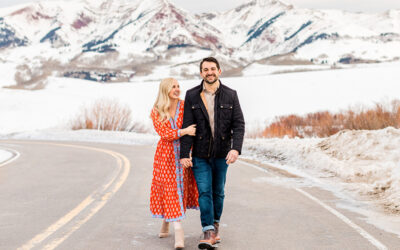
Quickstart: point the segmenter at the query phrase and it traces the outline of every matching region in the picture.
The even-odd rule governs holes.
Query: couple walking
[[[200,208],[200,215],[203,234],[197,246],[201,249],[210,249],[221,240],[219,229],[219,224],[223,208],[224,196],[224,188],[228,166],[236,161],[241,151],[244,133],[244,120],[236,91],[233,90],[222,84],[219,78],[221,71],[218,61],[214,57],[203,58],[200,64],[200,74],[203,79],[200,85],[187,91],[185,101],[179,100],[180,90],[178,82],[172,78],[161,80],[158,96],[151,113],[154,128],[161,138],[158,143],[154,159],[152,183],[151,187],[150,208],[153,217],[163,218],[159,238],[167,237],[169,233],[169,223],[173,221],[175,232],[175,249],[184,249],[184,233],[180,222],[185,216],[186,208]]]

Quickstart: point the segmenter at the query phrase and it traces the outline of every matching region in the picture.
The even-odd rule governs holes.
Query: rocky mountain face
[[[78,0],[64,1],[60,0],[27,4],[0,9],[0,61],[16,64],[16,68],[27,67],[29,71],[44,75],[48,74],[100,81],[127,81],[135,78],[152,76],[159,79],[170,75],[180,78],[191,78],[198,74],[198,63],[203,57],[212,55],[220,59],[227,75],[240,75],[241,70],[252,63],[287,64],[297,64],[306,63],[335,65],[340,64],[390,61],[400,59],[400,10],[393,10],[377,14],[353,13],[335,10],[318,10],[300,9],[276,0],[254,0],[223,13],[206,13],[199,15],[194,15],[172,4],[166,0],[150,0],[133,2],[124,0]]]

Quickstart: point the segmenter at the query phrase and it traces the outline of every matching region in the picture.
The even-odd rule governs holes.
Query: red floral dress
[[[152,109],[151,116],[155,130],[161,137],[158,143],[154,159],[153,170],[153,177],[151,186],[150,203],[150,210],[153,216],[157,218],[165,218],[166,222],[175,221],[179,221],[185,217],[186,208],[199,209],[198,198],[198,192],[193,173],[191,168],[186,169],[179,163],[180,145],[179,139],[180,137],[180,131],[183,121],[183,111],[184,101],[179,101],[174,119],[170,118],[169,122],[164,122],[160,121],[158,112]]]

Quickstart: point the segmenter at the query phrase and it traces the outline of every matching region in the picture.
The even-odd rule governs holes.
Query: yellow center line
[[[95,191],[86,198],[77,206],[65,215],[42,232],[17,249],[20,250],[26,250],[34,248],[56,232],[61,228],[74,219],[85,209],[92,205],[90,212],[80,219],[76,221],[72,227],[68,229],[66,233],[62,237],[55,239],[46,245],[43,249],[48,249],[46,250],[54,249],[64,241],[99,211],[120,188],[126,180],[130,171],[130,163],[127,157],[119,153],[109,150],[85,146],[67,144],[53,143],[29,142],[29,143],[51,145],[76,148],[85,149],[105,153],[110,155],[116,159],[118,164],[118,174],[113,177],[108,183],[103,186],[101,191]],[[101,198],[96,200],[95,195],[100,193],[102,194]],[[111,190],[105,191],[110,187]],[[21,142],[24,143],[28,143],[28,142]]]

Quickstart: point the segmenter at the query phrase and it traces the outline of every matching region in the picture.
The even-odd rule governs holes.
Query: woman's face
[[[180,93],[180,87],[177,81],[175,80],[173,84],[172,88],[169,93],[168,95],[170,99],[179,99]]]

